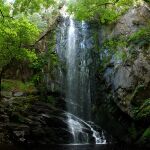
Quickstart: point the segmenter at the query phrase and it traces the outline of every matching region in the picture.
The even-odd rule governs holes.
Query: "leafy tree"
[[[128,9],[134,2],[134,0],[76,0],[76,2],[70,2],[69,4],[69,8],[68,10],[69,12],[74,14],[77,19],[82,20],[96,20],[101,23],[110,23],[114,21]]]
[[[39,27],[35,22],[30,19],[31,14],[35,13],[42,10],[42,9],[46,9],[52,5],[53,4],[54,6],[55,2],[54,0],[25,0],[15,0],[14,2],[10,3],[5,0],[1,0],[0,3],[0,88],[1,86],[1,81],[3,73],[4,73],[14,60],[27,60],[31,62],[37,61],[38,57],[34,51],[34,47],[33,46],[35,42],[38,38],[41,31]]]
[[[39,31],[37,27],[24,18],[19,18],[21,19],[9,20],[5,20],[3,24],[2,22],[0,25],[0,70],[1,72],[0,79],[2,78],[2,74],[8,67],[14,59],[17,60],[23,60],[27,59],[31,60],[36,59],[36,56],[34,52],[27,48],[29,44],[30,45],[33,44],[34,40],[35,41],[39,34]]]
[[[56,3],[55,0],[15,0],[14,4],[13,5],[14,9],[13,10],[13,14],[17,14],[22,12],[27,14],[30,13],[39,12],[41,8],[45,8],[45,9],[50,7],[50,6],[55,4]]]

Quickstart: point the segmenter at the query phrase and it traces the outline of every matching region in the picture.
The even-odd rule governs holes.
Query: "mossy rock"
[[[150,144],[150,127],[148,128],[147,128],[141,137],[138,141],[137,143],[140,144],[142,144],[147,147],[150,147],[149,142]]]
[[[39,100],[39,97],[38,96],[34,96],[30,95],[32,96],[22,97],[15,97],[13,100],[12,104],[13,104],[11,108],[13,112],[15,111],[19,111],[19,110],[23,111],[29,108],[30,108],[31,104]]]
[[[150,116],[150,97],[148,100],[147,98],[141,107],[140,107],[138,112],[136,116],[137,119],[148,119]]]
[[[150,127],[147,129],[146,130],[143,135],[143,137],[150,139]]]
[[[14,101],[21,102],[31,102],[39,100],[39,96],[34,96],[30,95],[30,96],[16,97],[15,96]]]
[[[150,86],[147,86],[147,87],[144,85],[138,85],[135,89],[131,97],[131,104],[134,106],[140,107],[143,103],[144,100],[149,98],[150,96],[150,91],[149,93],[150,89]]]
[[[16,92],[31,93],[35,91],[36,91],[36,89],[33,83],[32,82],[28,82],[24,83],[22,81],[18,80],[3,79],[2,82],[1,86],[3,91]]]

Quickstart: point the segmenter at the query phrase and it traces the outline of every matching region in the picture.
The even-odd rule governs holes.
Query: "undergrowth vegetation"
[[[24,83],[18,80],[12,80],[6,79],[8,80],[4,79],[3,78],[2,83],[1,87],[2,85],[2,90],[5,91],[19,92],[17,91],[25,92],[29,92],[29,93],[33,91],[35,91],[35,87],[33,83],[34,82],[28,82]]]

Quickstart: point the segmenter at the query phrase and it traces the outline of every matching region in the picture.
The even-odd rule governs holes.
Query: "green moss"
[[[123,37],[114,38],[105,40],[103,43],[103,45],[100,50],[101,56],[101,62],[100,71],[101,71],[107,67],[110,63],[110,61],[112,58],[115,59],[116,62],[119,62],[124,63],[127,59],[128,55],[127,57],[127,53],[126,51],[127,43],[125,37],[121,36]]]
[[[143,28],[136,32],[131,35],[127,36],[124,36],[114,37],[110,39],[108,39],[104,41],[102,46],[100,50],[101,54],[101,59],[102,59],[100,68],[102,68],[99,70],[104,70],[104,68],[108,66],[110,62],[111,59],[113,58],[115,61],[123,64],[128,61],[129,62],[133,62],[137,57],[139,53],[136,49],[136,45],[144,47],[143,48],[143,53],[147,53],[149,51],[148,48],[144,48],[147,47],[149,45],[150,41],[150,25],[146,26],[148,27]]]
[[[117,51],[114,56],[115,56],[115,59],[119,61],[120,59],[123,63],[124,62],[127,60],[127,53],[124,51]]]
[[[131,100],[132,104],[137,105],[139,104],[136,104],[137,100],[136,101],[136,102],[134,100],[135,98],[140,92],[144,91],[145,87],[144,85],[138,85],[135,89],[131,97]]]
[[[143,46],[150,43],[150,37],[149,39],[150,35],[150,25],[146,26],[148,27],[143,28],[138,31],[134,33],[130,36],[128,41],[134,43],[135,44],[139,44],[137,45]]]
[[[149,145],[150,139],[150,127],[146,129],[141,137],[138,142],[146,145]]]
[[[150,138],[150,128],[146,129],[146,130],[143,135],[143,137]]]
[[[2,90],[7,91],[16,91],[29,92],[29,93],[35,90],[34,84],[32,82],[28,82],[24,83],[22,81],[16,80],[9,80],[3,79],[2,82]]]
[[[60,61],[57,54],[55,50],[56,44],[56,34],[54,30],[51,30],[48,35],[43,39],[42,38],[42,43],[43,43],[41,47],[40,48],[40,53],[38,53],[38,60],[33,63],[32,63],[31,67],[36,73],[32,78],[33,83],[39,88],[43,82],[45,86],[45,74],[48,74],[50,80],[55,80],[56,75],[55,77],[54,75],[56,70],[58,66],[59,64],[60,66]]]
[[[137,116],[139,118],[146,118],[150,117],[150,99],[148,99],[148,101],[147,99],[145,103],[144,101],[144,104],[140,107],[140,111]]]
[[[139,107],[136,108],[136,111],[134,111],[135,118],[138,120],[140,119],[144,120],[142,119],[148,119],[146,118],[150,117],[150,98],[145,100],[144,100],[143,104]]]
[[[37,96],[29,96],[25,97],[17,97],[12,100],[12,104],[13,104],[11,108],[11,109],[13,112],[16,111],[22,111],[23,109],[23,111],[29,108],[30,108],[31,104],[34,103],[34,102],[39,100],[39,97]]]

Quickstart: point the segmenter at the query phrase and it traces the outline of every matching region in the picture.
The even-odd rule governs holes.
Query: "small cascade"
[[[73,143],[78,144],[76,143],[80,144],[78,143],[82,144],[81,143],[87,144],[93,142],[92,138],[91,140],[90,137],[93,136],[94,138],[94,142],[97,144],[106,144],[106,140],[104,136],[104,132],[102,130],[101,134],[97,131],[89,124],[83,120],[79,118],[78,117],[73,115],[74,114],[67,113],[66,116],[68,117],[68,121],[71,133],[72,133],[74,141]]]
[[[74,139],[73,143],[85,143],[83,144],[90,142],[88,140],[89,138],[88,133],[84,132],[84,130],[82,129],[84,129],[82,124],[77,120],[79,119],[75,119],[77,118],[70,116],[72,115],[68,115],[68,122],[70,129],[71,132],[73,136],[73,141]]]
[[[91,131],[93,132],[93,136],[95,139],[96,144],[106,144],[107,143],[104,135],[104,134],[103,130],[101,136],[99,132],[95,130],[91,127]]]

